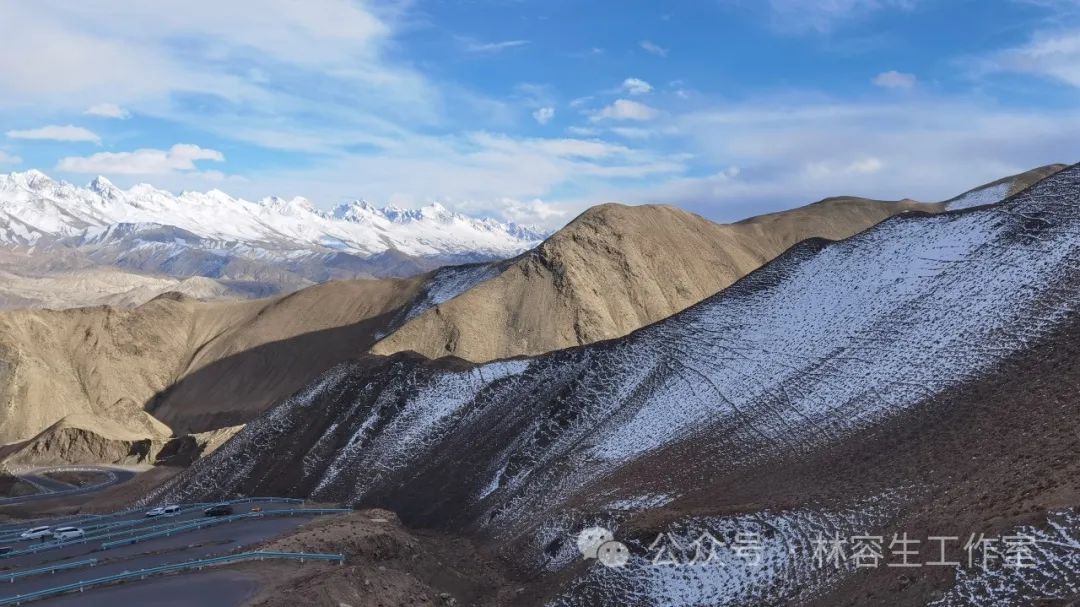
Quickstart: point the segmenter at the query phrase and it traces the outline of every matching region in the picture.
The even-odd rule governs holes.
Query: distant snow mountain
[[[218,190],[173,194],[142,183],[124,191],[100,176],[84,188],[50,178],[38,170],[0,175],[0,245],[11,247],[42,247],[61,242],[66,247],[100,246],[126,239],[130,245],[234,251],[246,257],[293,260],[313,254],[345,253],[363,258],[394,252],[417,258],[448,257],[475,260],[512,256],[537,244],[545,236],[544,232],[515,224],[465,216],[435,204],[413,211],[390,206],[381,209],[361,200],[342,204],[330,211],[320,211],[307,199],[270,197],[257,202],[236,198]]]

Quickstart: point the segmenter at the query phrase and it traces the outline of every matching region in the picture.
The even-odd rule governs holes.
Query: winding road
[[[0,506],[33,502],[67,496],[97,492],[127,481],[135,476],[135,470],[111,466],[64,466],[33,468],[28,470],[15,472],[15,476],[36,488],[38,492],[34,494],[16,497],[0,498]],[[105,475],[105,481],[96,484],[80,487],[61,482],[45,476],[50,473],[71,471],[88,472],[98,472]]]
[[[176,517],[145,517],[142,510],[128,510],[95,518],[88,527],[112,528],[111,533],[136,536],[151,531],[164,524],[178,527],[173,534],[149,538],[134,544],[103,544],[111,538],[102,537],[84,542],[66,544],[36,552],[0,557],[0,604],[13,604],[13,598],[40,590],[150,567],[215,557],[250,549],[272,538],[296,529],[315,518],[321,510],[313,508],[308,516],[302,504],[265,502],[256,499],[233,504],[238,512],[263,511],[270,516],[227,521],[205,527],[187,528],[184,523],[205,521],[204,505],[189,505]],[[234,607],[241,604],[262,585],[249,566],[228,566],[132,581],[116,586],[94,587],[82,592],[33,601],[33,605],[68,605],[109,607],[117,604],[148,605],[198,605],[202,607]],[[42,567],[84,562],[88,559],[96,559],[94,566],[82,565],[49,573],[4,580],[3,574],[22,571],[33,571]],[[282,561],[258,566],[286,572],[301,566],[324,567],[330,565]],[[16,540],[8,544],[18,549],[33,544]],[[283,511],[277,517],[273,511]]]

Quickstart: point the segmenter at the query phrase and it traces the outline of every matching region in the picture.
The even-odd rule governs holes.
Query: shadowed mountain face
[[[592,208],[535,249],[520,257],[486,282],[417,316],[371,349],[378,355],[412,350],[428,357],[455,356],[476,362],[541,353],[618,337],[671,315],[723,289],[797,243],[810,238],[845,239],[894,215],[911,212],[935,213],[947,209],[995,202],[1062,168],[1058,164],[1003,179],[943,203],[920,203],[908,200],[889,202],[847,197],[832,198],[792,210],[752,218],[735,224],[720,225],[673,207],[651,205],[632,207],[610,204]]]
[[[474,365],[426,361],[408,354],[340,364],[247,426],[235,439],[151,496],[156,501],[286,493],[394,509],[409,523],[463,530],[486,540],[517,568],[544,581],[554,605],[864,604],[870,592],[888,604],[1023,604],[1077,587],[1076,553],[1056,548],[1080,534],[1075,425],[1080,419],[1075,379],[1080,277],[1080,166],[1073,166],[999,205],[934,215],[898,216],[844,242],[807,241],[697,306],[622,338],[533,358]],[[813,566],[811,538],[820,533],[958,535],[1019,531],[1045,536],[1036,571],[983,573],[941,569],[916,578],[882,570],[886,583],[870,586],[849,567],[832,570]],[[669,530],[689,542],[706,530],[721,538],[756,533],[763,545],[759,567],[656,567],[646,550],[658,532]],[[614,529],[634,555],[626,568],[610,569],[582,562],[573,541],[579,530],[596,523]]]
[[[133,424],[133,414],[145,409],[180,433],[210,430],[245,422],[275,401],[297,390],[314,375],[369,348],[392,314],[422,292],[423,279],[390,279],[342,282],[317,286],[285,297],[241,302],[199,303],[183,297],[161,297],[132,310],[117,310],[105,307],[58,311],[24,310],[0,314],[0,442],[26,440],[68,415],[91,414],[118,434],[143,431],[143,425]]]

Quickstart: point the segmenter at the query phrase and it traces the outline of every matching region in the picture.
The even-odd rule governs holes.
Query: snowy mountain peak
[[[58,185],[54,181],[45,174],[37,170],[32,169],[24,172],[13,172],[0,177],[0,184],[4,185],[6,189],[15,189],[19,188],[29,190],[34,190]]]
[[[512,256],[537,244],[544,234],[492,219],[474,218],[452,212],[438,203],[413,211],[391,206],[380,209],[361,199],[340,205],[330,212],[320,211],[306,198],[269,197],[256,202],[234,197],[216,188],[207,192],[182,192],[179,196],[143,183],[123,191],[101,175],[82,188],[53,180],[40,171],[32,170],[0,177],[0,246],[28,246],[46,238],[76,238],[84,242],[97,241],[113,226],[156,226],[179,229],[203,239],[214,250],[240,246],[250,254],[266,258],[293,258],[297,255],[346,252],[363,258],[394,250],[416,257],[450,256],[468,259],[488,259]]]
[[[118,196],[121,194],[121,190],[105,177],[99,175],[87,185],[90,190],[106,198],[113,198]]]

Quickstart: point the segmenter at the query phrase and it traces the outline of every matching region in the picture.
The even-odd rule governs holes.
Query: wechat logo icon
[[[626,545],[615,540],[612,532],[602,527],[589,527],[580,532],[577,539],[577,546],[585,559],[596,559],[606,567],[618,568],[623,566],[629,561],[629,551]]]

